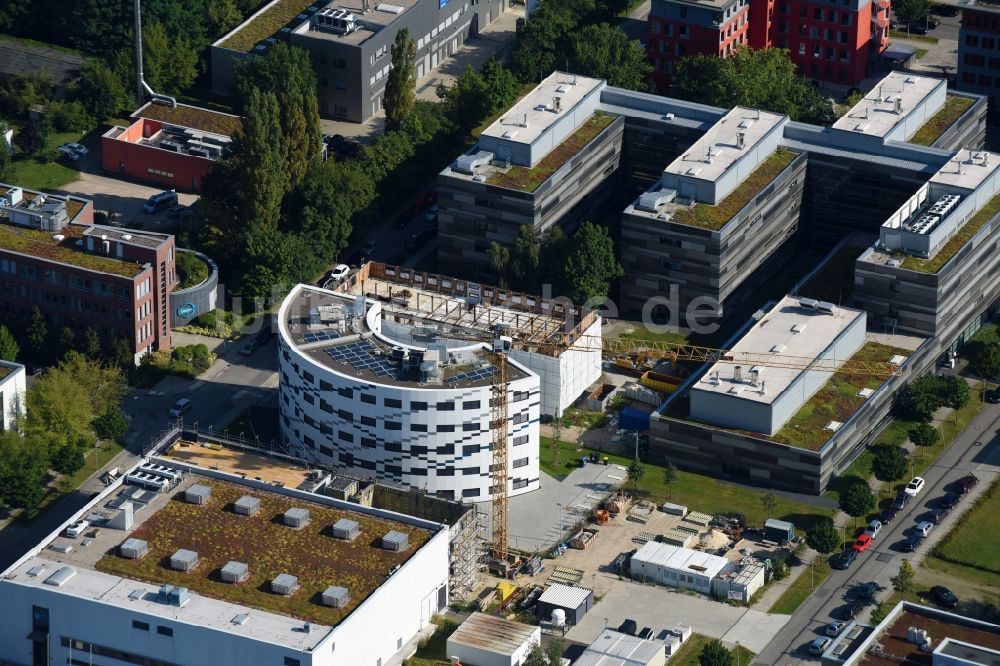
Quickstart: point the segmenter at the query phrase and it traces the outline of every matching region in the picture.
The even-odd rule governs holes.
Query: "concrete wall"
[[[206,255],[192,250],[178,249],[179,252],[191,252],[198,256],[209,268],[209,276],[200,284],[186,289],[171,291],[169,308],[171,312],[171,323],[173,328],[185,325],[189,323],[198,316],[216,308],[218,291],[218,267],[214,261]],[[189,313],[189,305],[194,306],[194,311]]]
[[[139,139],[131,136],[137,132],[144,136],[148,136],[158,130],[162,123],[139,118],[129,129],[129,133],[111,137],[113,130],[102,136],[101,143],[102,168],[110,174],[158,184],[180,190],[199,192],[205,176],[214,165],[214,160],[200,156],[173,152],[159,147],[135,143]],[[152,125],[151,131],[142,130],[143,125]]]
[[[24,366],[19,364],[0,360],[0,374],[6,369],[11,371],[0,380],[0,431],[11,430],[15,428],[17,419],[25,414],[26,371]]]
[[[941,79],[932,91],[925,96],[914,108],[907,110],[906,116],[884,136],[886,141],[904,141],[915,133],[939,110],[944,106],[947,93],[947,81]]]

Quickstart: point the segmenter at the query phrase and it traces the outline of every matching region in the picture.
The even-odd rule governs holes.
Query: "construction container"
[[[622,386],[622,390],[627,400],[657,407],[664,402],[665,396],[654,390],[634,382],[630,382]]]
[[[646,387],[662,393],[668,395],[674,392],[683,380],[679,378],[651,371],[647,371],[640,378],[639,383]]]

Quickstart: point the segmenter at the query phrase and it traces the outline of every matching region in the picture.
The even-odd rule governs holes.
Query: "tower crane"
[[[834,359],[821,359],[773,353],[742,352],[695,345],[564,333],[553,334],[543,341],[523,341],[504,323],[495,326],[491,340],[473,335],[448,336],[491,344],[489,355],[493,369],[491,391],[491,461],[492,523],[490,550],[491,559],[505,570],[508,563],[508,353],[513,350],[552,353],[568,351],[600,351],[604,358],[640,352],[650,359],[755,366],[823,371],[858,376],[888,377],[902,375],[901,367],[893,363],[849,359],[839,363]]]

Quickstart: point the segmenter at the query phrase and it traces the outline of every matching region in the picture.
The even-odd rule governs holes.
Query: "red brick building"
[[[1000,3],[980,0],[960,0],[959,5],[962,9],[962,21],[959,35],[958,54],[958,72],[956,78],[956,87],[960,90],[974,92],[990,97],[995,104],[1000,99]]]
[[[119,337],[129,342],[136,362],[146,353],[171,347],[169,295],[179,282],[175,267],[174,236],[93,224],[93,204],[89,200],[43,194],[8,185],[0,186],[0,320],[27,320],[36,306],[45,316],[52,331],[67,326],[79,336],[92,327],[105,342]]]
[[[114,126],[102,136],[102,165],[105,171],[138,180],[154,182],[173,189],[199,191],[204,177],[222,154],[231,137],[242,126],[240,117],[181,104],[174,107],[149,102],[132,114],[132,122],[128,127]]]
[[[672,0],[653,0],[648,22],[647,53],[654,67],[654,81],[662,90],[668,85],[677,59],[686,55],[708,54],[726,57],[740,43],[759,49],[777,47],[787,49],[800,74],[811,79],[854,86],[876,71],[874,60],[888,45],[890,0],[750,0],[714,1]]]

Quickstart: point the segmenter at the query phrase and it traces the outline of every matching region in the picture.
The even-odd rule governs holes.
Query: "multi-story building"
[[[366,264],[335,292],[299,285],[288,295],[279,312],[279,406],[282,443],[291,454],[333,467],[419,489],[446,499],[481,501],[491,499],[493,359],[488,349],[497,334],[531,331],[541,344],[557,333],[570,333],[586,341],[569,350],[508,351],[508,493],[521,494],[538,488],[538,426],[543,403],[550,402],[550,414],[571,404],[600,374],[600,318],[591,314],[572,324],[541,308],[541,298],[526,303],[523,295],[463,281],[376,264]],[[513,296],[523,304],[494,305]],[[578,348],[589,343],[594,350]]]
[[[429,627],[433,616],[445,608],[448,598],[449,530],[443,523],[336,499],[306,467],[255,457],[251,477],[234,464],[245,454],[173,429],[153,446],[147,455],[3,572],[0,582],[0,662],[16,664],[90,664],[129,663],[153,666],[230,664],[304,666],[374,665],[400,662],[417,650],[417,633]],[[206,451],[211,443],[213,456],[171,455],[171,451]]]
[[[176,189],[199,191],[205,176],[241,127],[241,119],[236,116],[182,104],[172,106],[155,102],[149,102],[132,114],[129,127],[113,126],[101,137],[102,166],[105,171],[121,176],[156,183]]]
[[[25,414],[26,371],[24,366],[16,363],[0,360],[0,431],[11,430],[15,428],[18,419]]]
[[[647,52],[654,69],[653,78],[659,89],[666,89],[675,70],[676,62],[685,57],[696,55],[715,55],[719,57],[727,57],[740,47],[747,46],[750,23],[750,0],[653,0],[647,23]]]
[[[4,318],[27,320],[37,306],[53,328],[67,326],[79,335],[92,327],[105,342],[120,337],[128,342],[137,362],[145,353],[171,347],[169,294],[179,282],[175,267],[174,236],[93,224],[93,203],[88,200],[43,194],[14,186],[0,185],[0,312]]]
[[[800,0],[725,0],[699,2],[695,0],[654,0],[648,20],[647,53],[654,68],[654,81],[661,90],[668,86],[678,59],[693,55],[714,55],[725,58],[741,45],[759,49],[776,47],[787,49],[800,74],[808,78],[854,86],[877,71],[877,58],[888,46],[890,0],[851,0],[837,5]]]
[[[392,45],[398,32],[406,28],[418,47],[414,73],[417,80],[438,68],[468,39],[498,18],[507,7],[507,0],[485,0],[471,4],[462,0],[398,0],[393,3],[343,0],[274,0],[211,46],[212,90],[224,94],[229,93],[234,83],[234,66],[239,61],[265,53],[273,43],[283,40],[310,53],[317,73],[319,106],[322,116],[362,123],[381,110]]]
[[[482,279],[490,279],[487,251],[491,241],[510,246],[522,225],[531,225],[540,233],[557,226],[570,233],[605,201],[610,191],[608,176],[618,168],[621,150],[623,124],[620,118],[597,111],[604,82],[596,79],[555,72],[481,134],[478,144],[442,171],[438,179],[440,209],[438,223],[438,258],[443,267]]]
[[[1000,100],[1000,3],[987,0],[962,0],[956,4],[962,9],[962,18],[958,43],[958,65],[956,80],[956,88],[988,96],[995,102]]]

